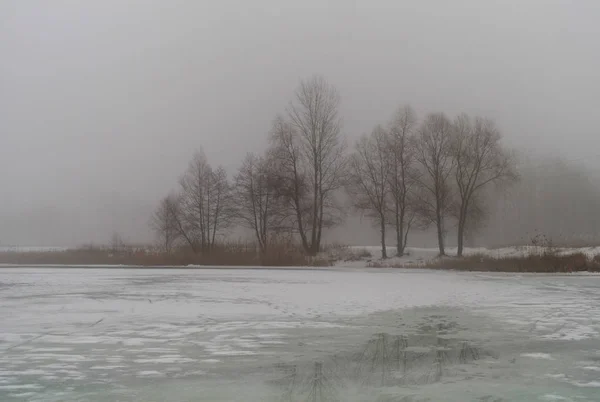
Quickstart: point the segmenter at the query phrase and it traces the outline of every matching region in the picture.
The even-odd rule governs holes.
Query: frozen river
[[[0,401],[358,401],[600,401],[600,276],[525,276],[395,270],[233,270],[0,268]]]

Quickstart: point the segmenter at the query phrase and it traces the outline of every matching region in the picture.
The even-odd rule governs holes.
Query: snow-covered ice
[[[280,400],[284,396],[306,400],[304,385],[317,369],[332,382],[329,390],[345,401],[405,400],[410,401],[431,400],[462,401],[492,400],[529,401],[557,400],[600,401],[600,357],[600,276],[545,276],[351,268],[311,269],[246,269],[226,270],[204,269],[99,269],[3,268],[0,273],[0,401],[161,401],[165,400],[258,401]]]
[[[555,360],[550,354],[544,353],[524,353],[520,355],[522,356],[520,357],[526,357],[536,359]]]

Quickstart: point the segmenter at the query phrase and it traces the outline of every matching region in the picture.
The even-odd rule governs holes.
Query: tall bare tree
[[[388,155],[388,134],[381,126],[377,126],[369,136],[362,136],[356,144],[355,151],[349,158],[349,175],[347,183],[347,188],[352,200],[354,208],[364,213],[379,226],[382,258],[387,258],[386,237],[387,216],[389,211],[389,205],[390,178],[392,170]]]
[[[517,176],[514,167],[514,162],[509,153],[502,148],[501,141],[501,135],[491,120],[482,118],[476,118],[473,123],[467,115],[461,115],[454,121],[454,132],[452,146],[452,152],[455,159],[454,175],[457,189],[457,207],[458,229],[457,233],[458,251],[458,256],[462,256],[466,228],[474,226],[469,224],[471,219],[476,219],[479,208],[477,204],[477,196],[488,184],[516,180]]]
[[[292,126],[281,116],[277,116],[273,123],[271,134],[271,141],[272,145],[268,152],[273,163],[273,187],[276,191],[276,195],[282,202],[284,207],[290,211],[301,240],[302,246],[305,251],[310,249],[306,234],[309,223],[310,201],[308,194],[308,186],[304,170],[301,151],[299,143],[299,137]]]
[[[270,159],[250,153],[246,157],[235,178],[235,197],[241,224],[253,231],[262,255],[267,252],[269,241],[279,232],[286,227],[288,216],[282,207],[281,199],[275,186],[273,174],[273,167]]]
[[[232,195],[232,187],[228,181],[226,171],[222,168],[213,169],[202,152],[197,151],[180,181],[182,189],[182,214],[185,224],[184,229],[188,233],[187,238],[194,251],[202,250],[209,253],[216,243],[217,236],[232,225],[235,217],[235,207]]]
[[[391,199],[390,208],[392,217],[390,221],[394,225],[396,238],[397,256],[403,256],[410,230],[415,217],[415,183],[419,176],[418,170],[415,166],[415,131],[417,124],[416,112],[409,106],[404,106],[398,110],[390,123],[390,127],[387,133],[387,159],[391,170],[388,178],[390,190],[389,195]]]
[[[162,199],[151,219],[151,226],[155,232],[162,250],[167,253],[171,253],[174,245],[182,235],[179,225],[180,213],[178,196],[171,194]]]
[[[341,137],[341,120],[338,113],[340,97],[336,89],[321,76],[314,76],[308,80],[302,81],[295,95],[295,99],[289,106],[286,119],[277,118],[272,137],[273,151],[279,172],[278,184],[282,186],[281,193],[288,195],[288,203],[294,212],[299,233],[305,253],[315,255],[320,249],[323,229],[337,223],[341,212],[335,198],[335,193],[344,186],[345,164],[345,143]]]
[[[450,178],[454,168],[455,160],[452,153],[452,134],[453,126],[451,121],[442,113],[434,113],[427,116],[420,126],[415,147],[415,156],[420,166],[422,173],[419,179],[420,192],[418,198],[418,206],[420,215],[425,221],[436,225],[439,250],[439,255],[445,255],[445,248],[444,243],[446,231],[446,219],[451,210],[452,204],[452,194],[450,182]]]

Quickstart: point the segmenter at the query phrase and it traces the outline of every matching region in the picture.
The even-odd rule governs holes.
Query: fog
[[[424,1],[374,0],[283,0],[173,1],[154,0],[38,1],[2,0],[0,8],[0,244],[39,245],[73,245],[88,242],[106,242],[115,231],[131,242],[150,242],[149,218],[159,199],[175,186],[194,151],[202,147],[212,163],[222,164],[233,174],[246,152],[263,150],[274,114],[283,111],[300,79],[316,73],[324,75],[341,92],[345,134],[351,140],[389,118],[396,107],[410,102],[420,114],[440,110],[452,115],[462,112],[492,117],[504,133],[507,145],[540,155],[554,155],[582,166],[583,176],[600,174],[600,139],[596,114],[600,105],[599,3],[595,0]],[[368,242],[370,225],[353,218],[344,229],[335,231],[339,241],[351,243]],[[570,191],[561,180],[546,187],[545,200]],[[588,200],[591,193],[574,192]]]

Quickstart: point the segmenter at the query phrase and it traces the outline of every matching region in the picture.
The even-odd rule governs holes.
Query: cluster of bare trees
[[[382,257],[387,259],[386,240],[386,228],[391,225],[395,228],[397,255],[403,255],[410,229],[416,217],[416,182],[419,177],[415,168],[415,139],[413,135],[417,122],[414,111],[408,106],[399,110],[387,128],[379,125],[374,128],[371,134],[362,136],[356,144],[355,151],[350,157],[348,180],[346,186],[354,207],[373,219],[380,229],[382,250]]]
[[[383,258],[387,257],[386,246],[386,229],[392,227],[396,237],[397,253],[403,255],[411,226],[436,225],[440,254],[444,254],[444,239],[450,219],[456,223],[460,256],[465,233],[475,227],[486,210],[479,193],[489,184],[516,178],[510,156],[500,145],[500,135],[491,121],[479,118],[472,120],[466,116],[460,116],[451,122],[444,114],[429,114],[420,123],[411,107],[401,107],[387,126],[377,126],[370,135],[360,138],[352,154],[348,156],[339,113],[340,97],[338,91],[322,77],[314,76],[300,84],[285,113],[275,117],[269,138],[269,146],[263,155],[248,154],[232,181],[223,168],[213,168],[201,152],[196,154],[180,180],[180,191],[163,198],[153,217],[153,226],[165,251],[170,253],[175,245],[186,244],[195,252],[210,252],[232,226],[243,226],[253,233],[260,252],[265,254],[272,243],[284,236],[297,239],[307,256],[320,252],[324,231],[342,221],[345,210],[339,196],[349,194],[354,208],[366,214],[380,227]]]
[[[367,213],[380,228],[381,235],[382,255],[386,258],[386,226],[393,226],[395,230],[398,255],[403,255],[410,228],[416,223],[422,228],[434,225],[436,230],[440,255],[445,255],[445,239],[450,219],[457,225],[458,256],[462,256],[465,234],[482,223],[485,213],[483,191],[491,184],[509,183],[517,178],[513,159],[510,153],[502,147],[500,134],[492,121],[482,118],[472,119],[463,114],[452,121],[442,113],[430,113],[419,123],[413,110],[407,106],[400,109],[387,127],[377,126],[369,136],[364,136],[357,142],[354,153],[350,158],[350,178],[347,185],[356,209]]]
[[[175,244],[179,241],[183,241],[195,252],[209,252],[216,245],[220,235],[235,223],[236,213],[233,188],[223,167],[213,169],[207,160],[203,152],[197,152],[194,156],[187,169],[180,179],[180,192],[176,194],[170,194],[162,200],[152,219],[152,224],[161,240],[161,244],[166,252],[170,252]]]
[[[339,222],[343,216],[341,207],[336,198],[345,183],[346,166],[345,143],[341,135],[341,120],[339,116],[340,97],[336,89],[318,75],[301,83],[285,114],[277,117],[274,121],[270,136],[270,146],[263,156],[248,154],[231,183],[222,168],[213,169],[202,153],[197,153],[180,181],[180,192],[163,198],[151,221],[165,251],[170,252],[176,243],[184,241],[195,252],[210,252],[219,237],[236,223],[252,231],[261,252],[266,253],[270,243],[284,235],[298,236],[306,254],[315,255],[321,248],[323,230]]]
[[[528,152],[519,152],[519,181],[498,197],[490,198],[488,202],[490,215],[485,229],[479,231],[478,236],[486,244],[492,246],[505,246],[509,244],[531,244],[532,238],[540,234],[547,236],[555,246],[574,247],[581,247],[600,243],[600,216],[597,212],[600,201],[600,181],[598,181],[598,171],[583,163],[581,157],[570,160],[563,155],[532,154]]]

